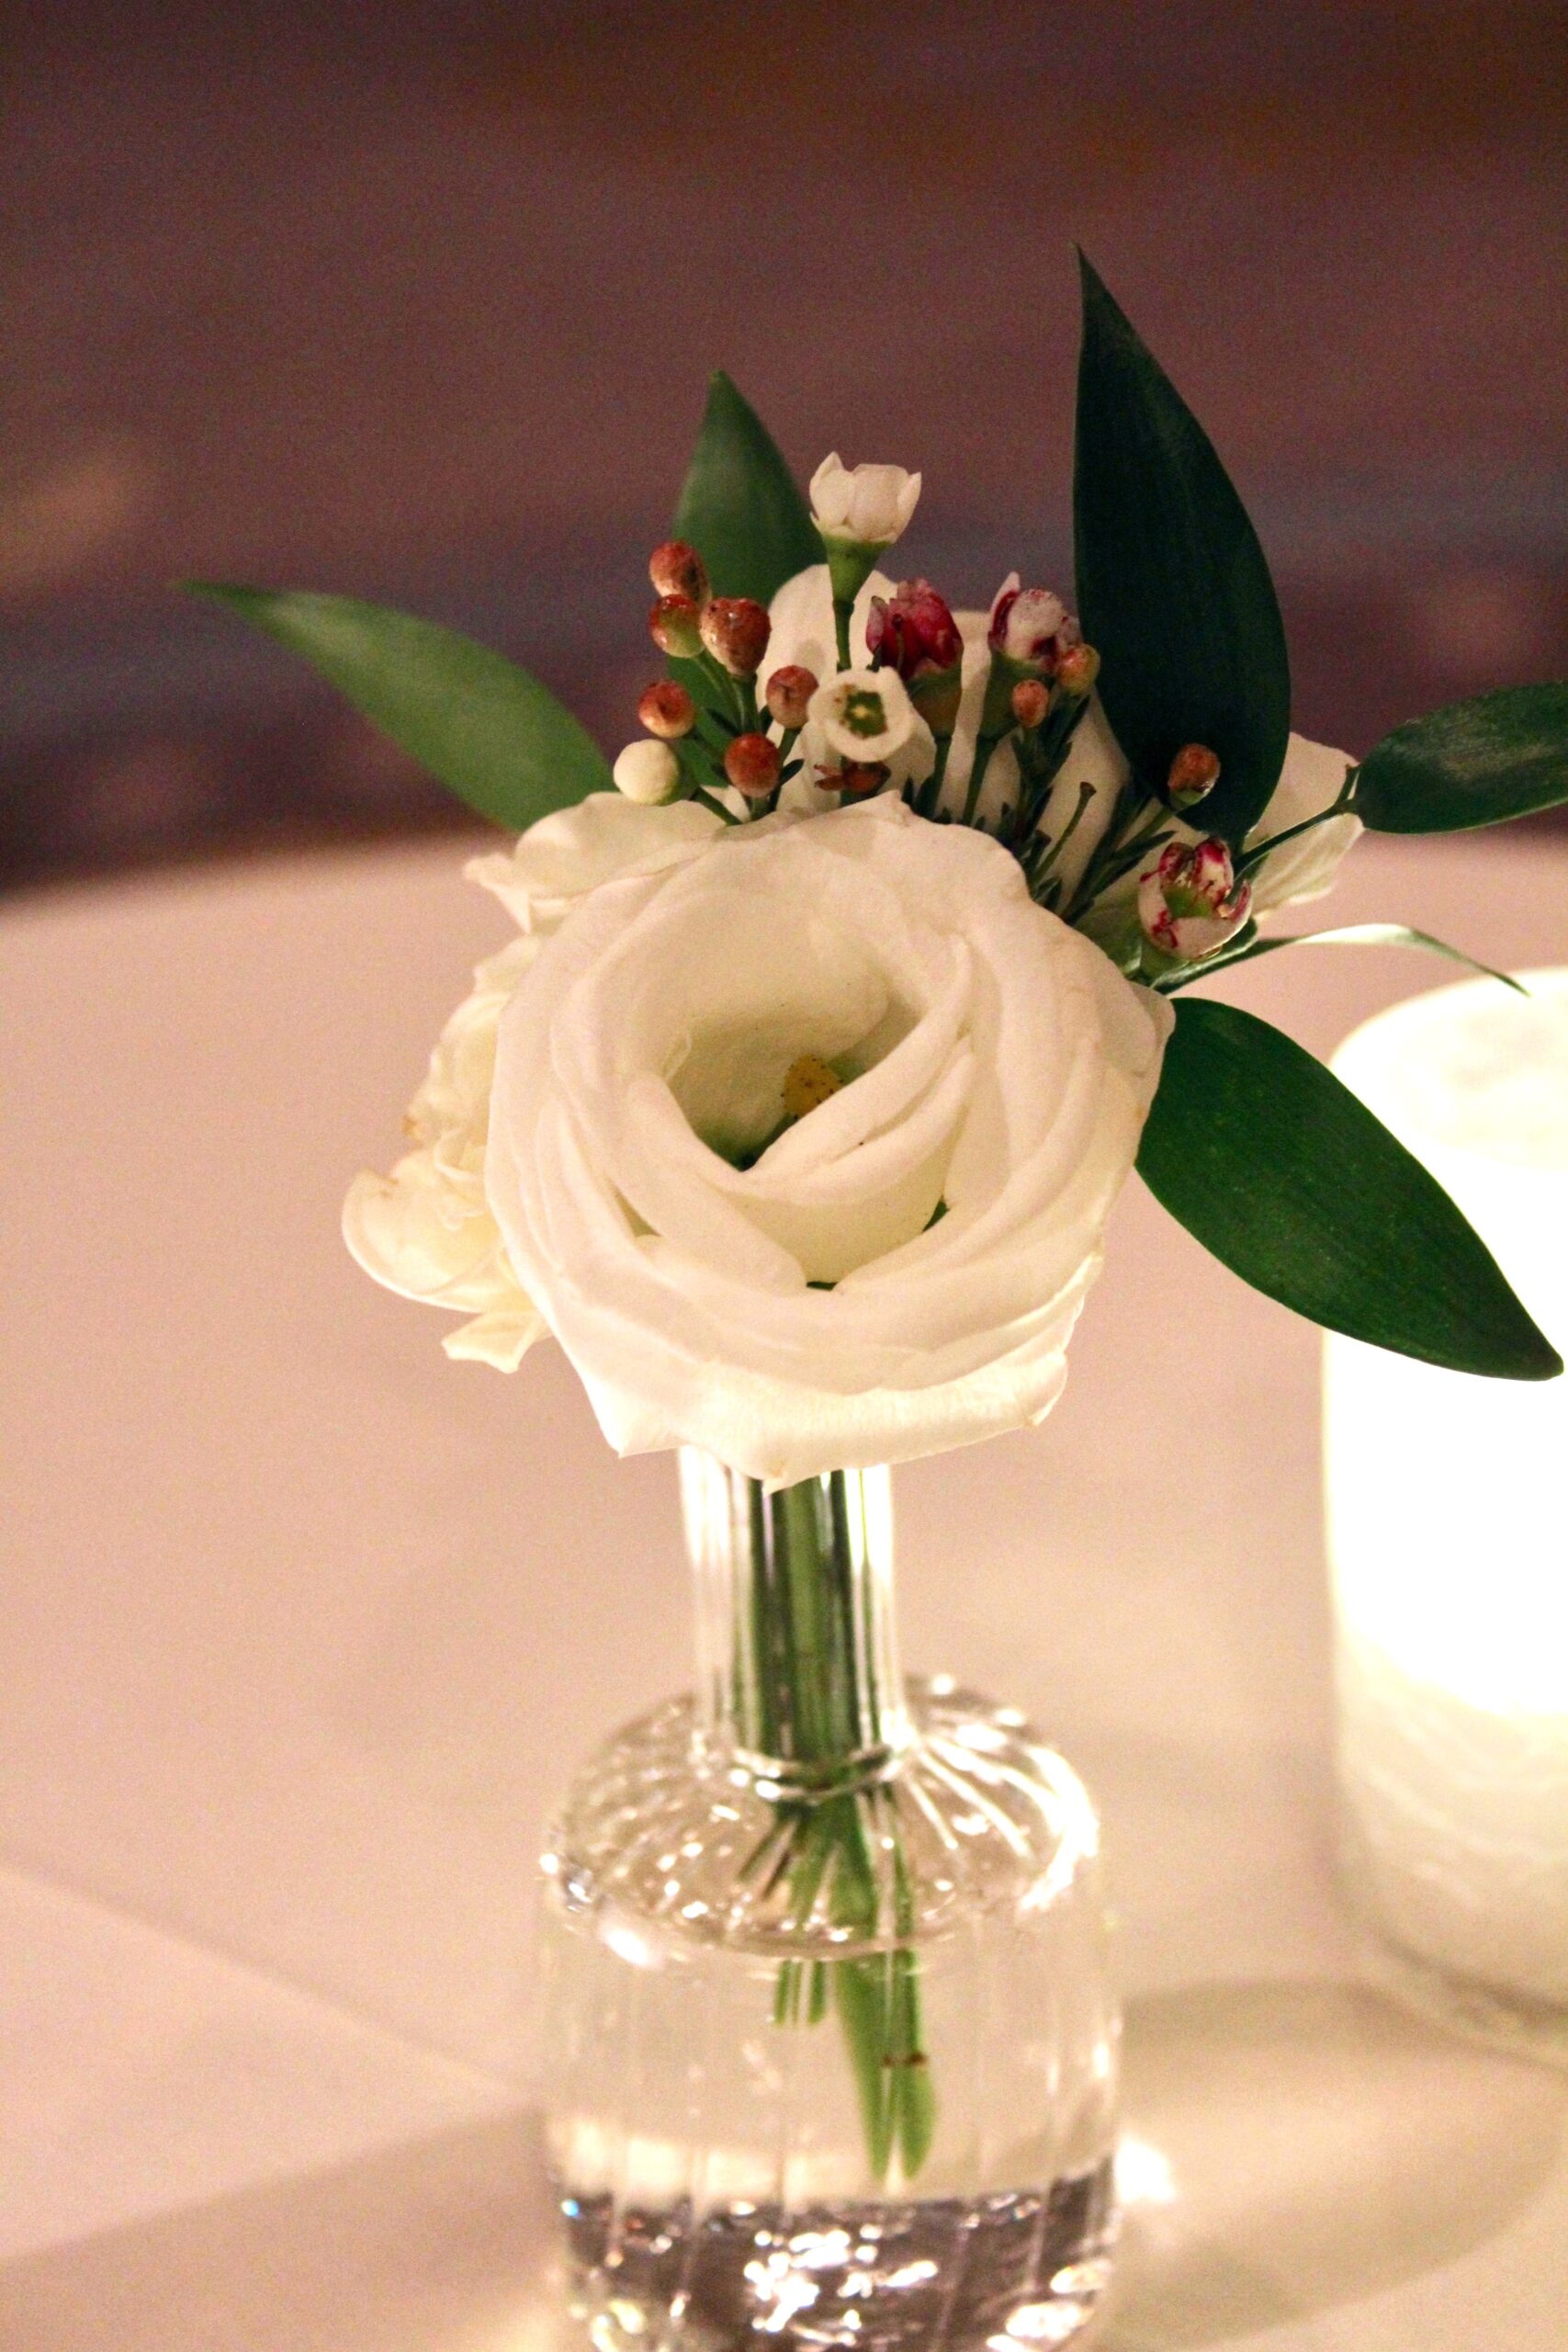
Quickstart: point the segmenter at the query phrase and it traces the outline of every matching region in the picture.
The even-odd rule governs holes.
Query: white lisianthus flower
[[[464,871],[503,900],[524,934],[476,968],[473,989],[449,1019],[403,1124],[413,1147],[385,1178],[366,1171],[354,1181],[344,1208],[344,1234],[352,1254],[371,1277],[404,1296],[463,1312],[471,1318],[443,1341],[448,1354],[513,1370],[547,1327],[520,1284],[489,1207],[483,1174],[497,1024],[520,978],[572,907],[601,883],[626,871],[656,872],[696,854],[723,826],[714,812],[686,802],[653,810],[604,792],[544,820],[523,834],[511,853],[493,853],[470,860]]]
[[[929,824],[889,796],[806,821],[777,817],[729,832],[686,864],[606,883],[578,906],[525,975],[500,1020],[484,1188],[519,1282],[573,1359],[609,1440],[623,1454],[697,1443],[744,1473],[782,1485],[837,1467],[914,1458],[1043,1419],[1062,1389],[1067,1339],[1100,1261],[1105,1218],[1135,1154],[1171,1017],[1161,1000],[1123,979],[1097,948],[1032,903],[1012,856],[978,832]],[[784,1124],[784,1081],[825,1062],[846,1082],[792,1125]]]
[[[896,465],[863,463],[848,469],[835,452],[819,464],[808,486],[813,522],[823,537],[866,547],[886,547],[897,541],[908,526],[919,499],[922,477]]]
[[[405,1129],[414,1148],[383,1178],[366,1171],[355,1179],[345,1200],[342,1227],[348,1248],[362,1268],[378,1282],[410,1298],[462,1311],[473,1318],[444,1341],[448,1353],[513,1370],[546,1327],[517,1281],[484,1193],[484,1166],[496,1033],[502,1012],[543,941],[524,935],[476,969],[474,989],[447,1022],[432,1057],[428,1075],[406,1114]]]
[[[547,937],[587,892],[625,871],[652,871],[686,858],[722,830],[722,819],[701,803],[688,800],[653,808],[629,801],[617,791],[592,794],[572,808],[554,813],[525,831],[511,852],[493,852],[470,859],[464,867],[466,877],[494,892],[525,933]]]

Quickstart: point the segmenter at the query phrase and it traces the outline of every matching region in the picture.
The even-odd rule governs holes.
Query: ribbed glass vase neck
[[[826,1786],[875,1766],[905,1744],[908,1730],[893,1623],[891,1484],[886,1469],[832,1472],[773,1492],[697,1450],[681,1453],[682,1507],[695,1583],[699,1697],[705,1734],[765,1776]]]

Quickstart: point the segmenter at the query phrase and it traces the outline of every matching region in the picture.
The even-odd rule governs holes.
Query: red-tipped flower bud
[[[649,578],[660,596],[682,596],[700,605],[707,601],[710,592],[708,576],[702,558],[694,548],[682,540],[669,540],[655,549],[649,562]]]
[[[1100,671],[1100,660],[1097,650],[1090,645],[1077,642],[1061,649],[1056,661],[1055,682],[1063,694],[1075,700],[1085,699],[1092,691]]]
[[[1010,699],[1012,715],[1020,726],[1028,731],[1039,727],[1046,717],[1050,705],[1050,690],[1040,679],[1027,677],[1013,687]]]
[[[1078,623],[1059,596],[1044,588],[1022,588],[1016,571],[1005,582],[992,606],[987,638],[993,655],[1001,655],[1022,671],[1049,678],[1058,673],[1062,658],[1082,641]]]
[[[724,764],[728,782],[748,798],[768,797],[778,785],[781,769],[780,749],[766,736],[757,731],[734,737],[725,751]]]
[[[690,733],[695,723],[696,710],[693,698],[683,686],[672,680],[664,680],[649,684],[639,698],[637,711],[638,721],[649,734],[666,741],[676,741]]]
[[[911,702],[935,735],[950,735],[954,727],[962,694],[963,639],[949,605],[927,581],[921,579],[898,584],[892,599],[872,598],[866,629],[868,650],[877,670],[892,670],[908,687]]]
[[[702,643],[732,676],[745,676],[756,673],[765,654],[771,632],[769,614],[763,605],[748,598],[715,597],[703,609],[700,622]]]
[[[674,658],[695,659],[702,650],[701,614],[697,603],[683,594],[669,594],[660,595],[649,613],[649,631],[660,650]]]
[[[863,799],[875,796],[888,780],[889,768],[882,763],[850,763],[836,771],[819,771],[824,787],[839,789],[848,799]]]
[[[926,673],[947,670],[962,660],[963,641],[955,619],[945,600],[923,579],[899,583],[892,598],[872,597],[866,627],[866,645],[874,665],[893,668],[906,684]]]
[[[1221,763],[1216,754],[1206,746],[1194,743],[1184,746],[1175,756],[1169,769],[1167,783],[1167,798],[1173,808],[1182,810],[1194,805],[1212,790],[1220,775]]]
[[[1247,919],[1251,900],[1250,885],[1235,882],[1230,853],[1222,840],[1210,839],[1192,846],[1173,841],[1163,850],[1156,864],[1139,876],[1138,914],[1145,938],[1156,952],[1156,964],[1193,962],[1211,955],[1225,944]]]
[[[773,673],[767,682],[765,691],[766,706],[772,718],[784,729],[796,731],[806,724],[810,698],[818,691],[818,678],[810,670],[799,665],[787,665]]]

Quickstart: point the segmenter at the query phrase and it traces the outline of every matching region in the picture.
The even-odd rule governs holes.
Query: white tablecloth
[[[346,1261],[335,1231],[346,1176],[396,1154],[398,1114],[471,961],[500,938],[498,910],[461,884],[450,845],[192,875],[25,904],[4,926],[6,1570],[0,1588],[0,2346],[24,2352],[536,2352],[558,2335],[530,2107],[543,2069],[527,1999],[532,1848],[550,1797],[591,1742],[686,1675],[687,1613],[669,1462],[614,1463],[565,1364],[546,1347],[512,1381],[441,1357],[443,1319],[378,1293]],[[1092,1780],[1106,1816],[1129,2001],[1129,2127],[1141,2149],[1115,2352],[1224,2344],[1281,2352],[1547,2352],[1568,2337],[1568,2078],[1450,2041],[1363,1989],[1332,1885],[1327,1634],[1316,1489],[1315,1334],[1223,1272],[1134,1184],[1076,1345],[1067,1396],[1044,1430],[900,1472],[905,1650],[1033,1711]],[[1516,965],[1568,957],[1568,856],[1520,837],[1364,846],[1333,903],[1334,920],[1397,916]],[[1375,1006],[1449,975],[1392,953],[1302,950],[1235,978],[1229,991],[1322,1052]]]

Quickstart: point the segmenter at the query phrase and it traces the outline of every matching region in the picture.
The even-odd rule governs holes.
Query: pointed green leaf
[[[1165,1207],[1212,1252],[1253,1286],[1326,1328],[1423,1361],[1469,1373],[1535,1381],[1560,1374],[1562,1362],[1512,1292],[1494,1258],[1436,1181],[1333,1074],[1282,1033],[1247,1013],[1213,1001],[1183,998],[1139,1151],[1138,1170]]]
[[[1452,705],[1397,728],[1377,746],[1359,768],[1354,808],[1369,829],[1395,833],[1430,833],[1472,829],[1516,818],[1568,799],[1568,683],[1560,682],[1496,691]]]
[[[1238,946],[1226,950],[1170,983],[1163,992],[1172,995],[1219,971],[1280,950],[1302,944],[1363,946],[1398,946],[1433,953],[1523,994],[1529,993],[1515,978],[1493,967],[1428,933],[1396,923],[1370,922],[1332,928],[1309,933],[1258,937],[1253,925],[1246,927],[1253,935]]]
[[[1269,572],[1253,526],[1208,437],[1086,259],[1082,257],[1083,336],[1078,377],[1074,500],[1077,596],[1085,637],[1100,653],[1100,692],[1111,727],[1138,776],[1152,786],[1162,784],[1174,753],[1189,741],[1207,744],[1222,761],[1221,780],[1204,804],[1204,826],[1237,845],[1260,816],[1280,774],[1290,729],[1290,676],[1283,628]]]
[[[824,560],[823,549],[807,503],[777,447],[753,410],[726,374],[716,370],[711,378],[705,416],[674,519],[674,535],[694,546],[705,560],[715,593],[769,603],[783,582],[801,570]]]
[[[450,630],[396,610],[343,597],[299,592],[272,593],[233,584],[192,582],[190,592],[222,604],[304,659],[365,715],[469,806],[507,829],[520,831],[540,818],[613,785],[609,766],[583,727],[540,683],[502,655]]]

